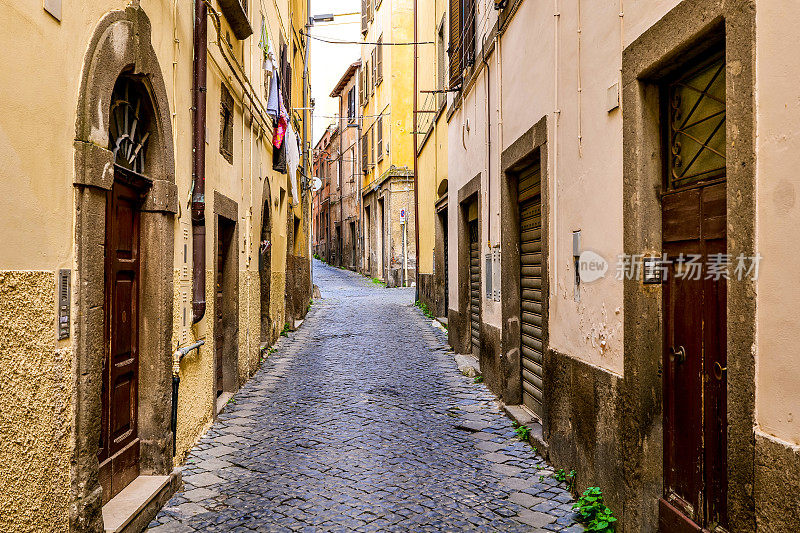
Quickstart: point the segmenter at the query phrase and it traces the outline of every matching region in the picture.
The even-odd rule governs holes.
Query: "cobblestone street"
[[[300,329],[281,339],[256,375],[241,388],[188,457],[183,472],[183,490],[175,495],[150,525],[152,532],[213,531],[584,531],[575,521],[569,492],[551,476],[552,471],[527,443],[521,442],[485,386],[459,373],[443,332],[435,328],[413,304],[414,289],[386,289],[357,274],[314,261],[314,279],[321,292]]]

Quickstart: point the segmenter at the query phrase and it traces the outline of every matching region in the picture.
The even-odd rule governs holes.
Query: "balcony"
[[[219,5],[236,38],[240,40],[244,40],[253,34],[253,30],[249,22],[246,11],[247,5],[247,0],[218,0]]]

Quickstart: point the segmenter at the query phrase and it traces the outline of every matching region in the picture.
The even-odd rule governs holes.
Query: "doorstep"
[[[529,431],[529,442],[536,447],[542,456],[547,459],[549,448],[543,437],[543,429],[540,421],[528,408],[523,405],[507,405],[503,404],[502,407],[507,416],[518,424],[528,427]]]
[[[227,404],[230,399],[234,396],[234,392],[223,392],[217,397],[216,402],[216,415],[220,414],[221,412]]]
[[[181,483],[181,472],[176,467],[170,475],[160,476],[139,476],[134,480],[118,494],[102,507],[104,529],[106,533],[116,533],[141,532],[151,522],[158,512],[177,490]]]
[[[481,375],[479,360],[473,354],[455,354],[454,357],[459,371],[464,375],[470,377],[475,377]]]

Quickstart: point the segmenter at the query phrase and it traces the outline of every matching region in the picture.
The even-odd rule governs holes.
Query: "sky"
[[[329,124],[336,121],[334,117],[338,111],[338,100],[329,97],[332,90],[350,64],[360,58],[360,44],[330,44],[312,39],[309,44],[309,66],[312,97],[316,106],[313,119],[313,146],[321,136]],[[360,0],[311,0],[311,15],[332,14],[336,15],[333,22],[318,22],[309,30],[312,36],[337,40],[359,41],[361,37],[360,30]]]

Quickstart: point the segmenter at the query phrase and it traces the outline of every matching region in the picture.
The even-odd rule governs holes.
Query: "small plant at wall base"
[[[618,520],[613,515],[612,511],[604,504],[602,490],[598,487],[588,487],[573,506],[579,515],[579,521],[586,525],[588,531],[602,533],[613,533],[615,530],[615,522]]]
[[[287,323],[285,323],[280,335],[284,336],[288,336],[289,328],[289,324]]]
[[[575,477],[576,473],[573,469],[568,473],[563,469],[559,469],[552,475],[556,480],[560,482],[566,483],[568,488],[569,492],[574,494],[575,486]]]
[[[474,383],[482,383],[484,379],[482,375],[479,375],[474,378]]]
[[[523,425],[519,425],[514,429],[520,441],[529,441],[530,431],[528,427]]]
[[[435,318],[434,317],[433,313],[430,311],[427,305],[419,300],[418,299],[415,303],[416,306],[420,308],[425,316],[431,319]]]

